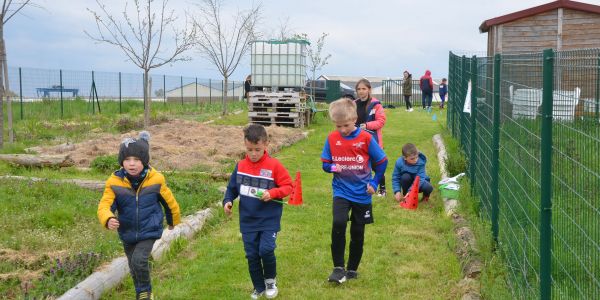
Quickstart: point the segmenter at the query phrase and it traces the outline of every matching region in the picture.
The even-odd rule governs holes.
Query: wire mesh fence
[[[506,262],[508,283],[515,298],[568,299],[599,299],[600,293],[600,154],[600,48],[558,52],[546,50],[542,53],[499,55],[492,57],[465,57],[450,53],[449,69],[450,97],[447,123],[454,137],[458,139],[469,161],[468,173],[472,187],[480,200],[481,217],[490,219],[492,226],[492,236],[497,242],[497,248]],[[466,101],[470,101],[470,113],[463,112]]]
[[[111,113],[126,113],[134,109],[143,108],[143,74],[108,72],[57,70],[26,68],[9,68],[10,87],[9,91],[13,104],[13,114],[16,121],[31,118],[39,118],[50,119],[75,117],[82,114],[91,114],[104,111]],[[244,89],[243,81],[230,80],[225,87],[224,80],[206,79],[180,76],[150,75],[150,97],[154,107],[160,109],[178,106],[178,110],[191,110],[200,105],[236,101],[243,97]]]

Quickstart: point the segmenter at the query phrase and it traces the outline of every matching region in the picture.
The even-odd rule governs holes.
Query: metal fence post
[[[454,92],[453,85],[450,85],[449,88],[448,104],[447,111],[446,125],[451,131],[452,136],[454,136],[454,128],[452,125],[452,112],[453,106],[450,102],[450,95]],[[454,79],[453,74],[454,69],[453,62],[453,57],[452,52],[449,52],[449,64],[448,79],[451,83]]]
[[[475,191],[476,187],[476,162],[477,142],[476,144],[477,136],[477,80],[478,82],[477,73],[477,57],[473,56],[471,59],[471,64],[470,68],[471,74],[471,109],[470,120],[471,118],[470,135],[470,150],[469,167],[471,175],[470,184],[472,191]]]
[[[184,105],[183,94],[183,76],[180,76],[180,93],[181,103],[182,107]]]
[[[20,106],[20,119],[23,120],[23,100],[22,83],[22,70],[20,66],[19,69],[19,82]]]
[[[540,216],[540,299],[544,300],[551,299],[551,295],[552,281],[551,277],[552,261],[552,202],[552,131],[553,102],[554,52],[551,48],[543,51],[543,78],[541,136],[541,175],[540,182],[541,182]]]
[[[468,83],[467,70],[466,72],[467,66],[467,60],[466,56],[463,55],[461,60],[462,66],[462,72],[461,76],[464,93],[461,90],[461,100],[465,99],[466,98],[466,94]],[[465,131],[465,120],[466,118],[459,108],[458,111],[460,127],[460,134],[459,141],[460,139],[461,149],[466,150],[464,147],[465,143],[465,137],[464,139]]]
[[[595,102],[595,120],[596,122],[600,122],[600,53],[598,56],[596,70],[596,83]]]
[[[60,84],[60,103],[61,113],[61,117],[62,119],[64,115],[64,111],[63,94],[63,83],[62,70],[63,69],[59,70]]]
[[[212,86],[211,79],[209,79],[209,104],[212,104]]]
[[[198,80],[196,76],[195,81],[195,98],[196,106],[198,106]]]
[[[499,212],[499,154],[500,116],[500,98],[501,74],[500,70],[501,66],[501,54],[496,54],[494,58],[493,92],[494,90],[493,99],[493,116],[492,147],[491,196],[491,219],[492,235],[494,244],[493,247],[496,248],[498,240],[499,226],[498,222]]]
[[[92,106],[92,114],[95,114],[94,94],[95,82],[95,78],[94,71],[91,71],[92,77],[92,84],[90,94],[90,98]]]
[[[121,72],[119,72],[119,113],[122,114],[122,83]]]

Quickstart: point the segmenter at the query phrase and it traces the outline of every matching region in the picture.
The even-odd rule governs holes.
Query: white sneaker
[[[250,296],[252,300],[253,299],[256,299],[254,300],[261,298],[262,295],[265,294],[265,291],[259,292],[258,293],[255,289]]]
[[[273,279],[266,279],[265,282],[266,287],[265,294],[267,299],[272,299],[276,297],[278,293],[278,289],[276,285],[276,281],[273,277]]]
[[[413,112],[413,108],[411,108],[407,111],[409,112]]]

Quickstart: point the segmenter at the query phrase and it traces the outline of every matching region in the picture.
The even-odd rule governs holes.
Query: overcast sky
[[[267,38],[271,37],[285,19],[289,17],[289,26],[294,32],[306,33],[315,40],[323,32],[329,33],[323,52],[333,54],[328,64],[317,74],[399,77],[405,69],[416,75],[420,75],[429,68],[435,78],[448,76],[448,51],[485,53],[487,34],[479,33],[478,27],[485,20],[549,2],[545,0],[470,0],[458,1],[436,0],[423,1],[407,0],[334,0],[330,1],[262,0],[263,10],[261,28]],[[5,24],[5,38],[7,45],[9,66],[77,70],[91,70],[115,72],[141,72],[132,62],[126,60],[122,51],[108,44],[97,44],[84,34],[84,30],[96,34],[95,22],[87,8],[98,11],[98,6],[94,0],[33,0],[43,8],[29,7]],[[153,74],[181,75],[202,78],[220,78],[218,71],[199,55],[197,51],[192,50],[187,53],[193,61],[176,63],[153,70]],[[170,0],[170,7],[180,16],[179,21],[184,22],[185,11],[194,13],[194,0]],[[248,8],[253,2],[245,0],[226,0],[224,18],[229,21],[234,10]],[[248,54],[232,76],[235,80],[243,79],[250,71]],[[100,0],[117,13],[123,10],[125,0]],[[597,5],[599,1],[580,1]]]

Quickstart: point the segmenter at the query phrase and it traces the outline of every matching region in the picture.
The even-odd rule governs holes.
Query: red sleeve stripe
[[[386,161],[387,161],[387,157],[384,157],[384,158],[377,162],[376,161],[376,165],[379,165]]]

